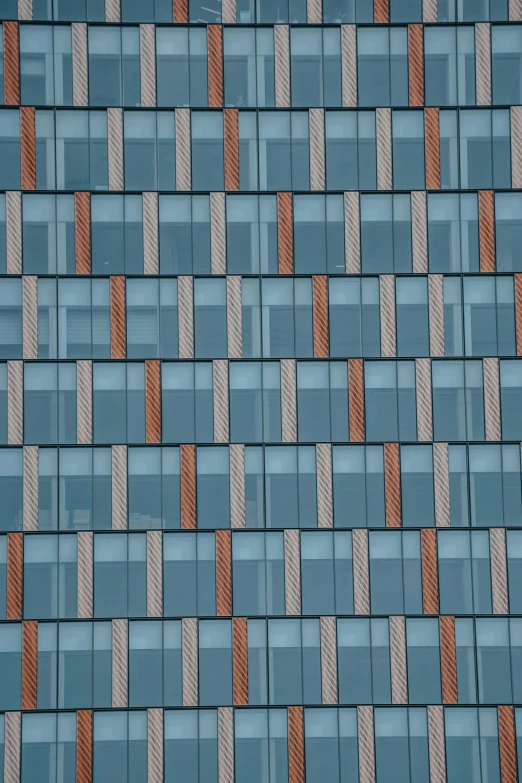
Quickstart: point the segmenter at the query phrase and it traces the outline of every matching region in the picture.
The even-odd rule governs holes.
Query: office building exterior
[[[0,783],[517,783],[522,757],[522,1],[505,0],[0,0]]]

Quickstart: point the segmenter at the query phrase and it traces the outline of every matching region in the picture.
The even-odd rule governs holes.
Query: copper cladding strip
[[[22,616],[23,571],[23,533],[8,533],[7,538],[7,607],[6,620],[21,620]]]
[[[484,190],[479,192],[479,228],[480,250],[480,272],[486,273],[495,271],[495,241],[494,218],[494,191]]]
[[[7,105],[20,105],[20,85],[19,62],[19,47],[18,24],[16,21],[4,21],[3,26],[4,66],[4,103]]]
[[[35,109],[31,107],[20,107],[20,114],[21,154],[21,180],[22,190],[36,190],[36,149],[35,126]]]
[[[303,707],[288,707],[288,759],[289,783],[304,783],[305,778],[304,765],[304,749],[303,726]]]
[[[213,24],[207,26],[208,46],[208,101],[210,107],[223,107],[223,57],[222,34],[222,26]]]
[[[329,350],[328,339],[329,335],[328,328],[328,303],[327,276],[322,276],[314,275],[312,279],[313,281],[313,332],[314,354],[314,358],[327,358],[329,354]]]
[[[453,616],[440,616],[440,644],[441,666],[442,688],[442,700],[444,704],[458,704],[456,656],[455,625],[455,620]]]
[[[374,23],[387,24],[389,21],[389,0],[374,0]]]
[[[423,24],[410,24],[408,27],[408,67],[409,89],[409,102],[410,106],[424,106],[424,62],[423,39]]]
[[[516,332],[516,337],[517,355],[522,356],[522,274],[514,274],[515,292],[515,310]]]
[[[279,274],[293,274],[293,218],[292,193],[286,192],[279,192],[277,196],[278,230],[278,258]]]
[[[426,188],[429,190],[436,190],[440,189],[440,139],[439,108],[425,108],[425,145],[426,167]]]
[[[400,482],[400,473],[399,444],[395,443],[385,443],[384,448],[385,483],[386,527],[401,527],[401,505]]]
[[[425,528],[421,532],[422,581],[423,597],[423,610],[424,614],[438,614],[439,610],[438,583],[437,553],[436,530]]]
[[[238,113],[238,109],[224,109],[224,155],[225,177],[225,191],[235,191],[239,190],[239,140]]]
[[[92,720],[92,710],[79,710],[77,713],[77,732],[76,755],[76,783],[92,783],[92,743],[93,739]]]
[[[248,705],[248,649],[247,618],[233,617],[232,622],[233,646],[233,701],[234,705]]]
[[[502,705],[498,707],[498,722],[501,770],[501,783],[517,783],[518,779],[517,772],[516,749],[514,717],[513,706]]]
[[[188,0],[173,0],[173,19],[175,23],[187,24],[189,20],[188,19]]]
[[[146,404],[146,443],[161,443],[161,406],[160,383],[160,362],[157,360],[148,360],[145,362]]]
[[[196,529],[196,498],[195,475],[195,445],[183,444],[180,446],[181,478],[181,527],[184,529]]]
[[[126,354],[125,294],[125,278],[122,276],[114,276],[110,278],[110,314],[111,348],[111,359],[124,359]]]
[[[22,710],[35,710],[37,707],[37,652],[38,624],[35,620],[28,622],[23,622],[22,629]]]
[[[76,268],[76,274],[91,274],[91,257],[90,206],[90,193],[86,192],[77,192],[74,194],[75,202],[75,246]]]
[[[364,399],[363,359],[348,359],[348,366],[349,396],[349,432],[350,442],[364,442],[365,430]]]
[[[217,616],[232,616],[232,610],[231,564],[231,537],[230,530],[219,530],[215,532],[216,540],[216,594]]]

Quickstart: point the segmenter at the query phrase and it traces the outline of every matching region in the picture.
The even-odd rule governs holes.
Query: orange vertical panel
[[[222,35],[222,25],[208,25],[207,29],[208,43],[208,99],[210,107],[223,107],[223,58]]]
[[[385,488],[386,527],[401,527],[401,505],[399,444],[395,443],[385,443],[384,448]]]
[[[38,624],[35,620],[22,623],[22,710],[35,710],[37,707],[37,668]]]
[[[289,783],[304,783],[305,778],[304,769],[304,748],[303,725],[303,712],[302,707],[288,707],[288,755]]]
[[[181,494],[181,527],[184,529],[196,529],[196,494],[195,471],[195,446],[191,444],[181,444],[180,449]]]
[[[126,355],[126,330],[125,307],[125,278],[122,276],[115,276],[110,278],[110,318],[111,340],[111,359],[124,359]]]
[[[495,240],[494,217],[494,195],[493,191],[485,190],[479,192],[479,227],[480,259],[480,272],[495,272]]]
[[[363,366],[363,359],[348,359],[348,366],[349,396],[349,430],[350,442],[364,442],[365,436],[364,395]]]
[[[436,530],[432,528],[426,528],[421,531],[422,580],[423,592],[423,610],[425,614],[438,614],[439,610],[438,583],[437,553],[436,534]]]
[[[238,118],[238,109],[224,109],[224,155],[225,177],[225,191],[235,191],[239,190],[239,141]]]
[[[426,167],[426,188],[429,190],[436,190],[440,189],[440,135],[439,112],[439,108],[427,108],[425,111],[425,145]]]
[[[20,114],[21,154],[21,178],[22,190],[36,190],[36,149],[35,126],[35,109],[31,107],[20,107]]]
[[[293,274],[293,218],[292,193],[286,192],[277,193],[278,240],[278,265],[280,274]]]
[[[9,533],[7,539],[7,620],[20,620],[22,616],[23,572],[23,533]]]
[[[314,357],[319,358],[327,358],[329,354],[328,309],[328,301],[327,276],[313,276],[313,331]]]
[[[389,21],[389,0],[374,0],[374,22],[377,23],[387,24]]]
[[[518,779],[517,772],[516,747],[515,735],[514,714],[512,706],[503,705],[498,707],[498,719],[501,773],[501,783],[517,783]]]
[[[410,106],[424,106],[424,61],[423,38],[423,24],[410,24],[408,27],[408,61],[409,83],[409,102]]]
[[[247,618],[234,617],[232,620],[233,644],[233,691],[234,705],[248,705],[248,649],[247,626]]]
[[[188,19],[188,0],[173,0],[173,19],[175,23],[187,24],[189,20]]]
[[[147,360],[145,363],[146,399],[146,443],[161,443],[161,413],[160,378],[160,362],[157,360]]]
[[[91,270],[91,244],[90,221],[90,193],[86,192],[75,192],[75,245],[76,267],[76,274],[90,274]]]
[[[217,616],[232,616],[232,610],[231,564],[231,535],[229,530],[217,530],[216,534],[216,594]]]
[[[515,309],[516,331],[516,337],[517,355],[522,355],[522,274],[515,274],[514,278],[515,288]]]
[[[19,105],[20,101],[19,55],[19,40],[18,23],[15,21],[4,21],[3,26],[4,50],[4,103],[7,105]]]
[[[440,616],[440,646],[441,662],[442,684],[442,700],[444,704],[456,704],[458,700],[456,656],[455,625],[455,620],[453,616]]]
[[[92,720],[92,710],[79,710],[77,713],[77,729],[76,768],[76,783],[92,783],[92,741],[93,737]]]

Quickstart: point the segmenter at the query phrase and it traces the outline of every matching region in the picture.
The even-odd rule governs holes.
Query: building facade
[[[522,0],[54,0],[0,0],[0,783],[517,783],[522,754]]]

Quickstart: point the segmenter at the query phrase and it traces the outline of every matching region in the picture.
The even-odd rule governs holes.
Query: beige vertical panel
[[[514,106],[510,108],[511,120],[511,156],[512,188],[522,188],[522,106]]]
[[[163,772],[163,748],[164,744],[163,737],[163,709],[159,708],[147,709],[147,736],[148,742],[147,765],[148,769],[147,774],[147,783],[163,783],[164,779]]]
[[[230,444],[230,492],[231,528],[244,528],[246,524],[245,493],[245,476],[244,445],[238,444]]]
[[[227,345],[229,358],[242,358],[242,280],[240,276],[227,276]]]
[[[112,708],[124,708],[128,706],[128,621],[125,619],[116,619],[112,621]]]
[[[92,443],[92,361],[88,360],[77,361],[77,444],[88,444]]]
[[[374,737],[373,706],[359,706],[357,710],[358,734],[359,768],[359,783],[375,783],[375,760]]]
[[[228,384],[228,360],[213,360],[213,403],[214,425],[214,443],[228,443],[229,439],[229,397]]]
[[[376,109],[377,176],[377,184],[378,190],[392,190],[392,160],[391,137],[391,109],[387,108]]]
[[[307,20],[308,24],[322,24],[322,0],[307,0]]]
[[[450,527],[450,505],[449,482],[448,443],[433,443],[434,478],[435,510],[435,521],[437,527]]]
[[[72,60],[73,82],[73,102],[74,106],[88,106],[88,70],[87,47],[87,25],[84,23],[72,23]]]
[[[391,678],[392,700],[392,704],[407,704],[408,700],[406,658],[406,649],[405,618],[402,616],[390,616],[389,621],[390,645],[391,667]]]
[[[287,615],[301,615],[301,587],[300,564],[300,534],[299,530],[291,529],[284,530],[284,549],[285,571],[285,611]]]
[[[309,116],[310,157],[310,189],[316,191],[325,191],[325,142],[324,109],[309,109]]]
[[[111,480],[112,486],[112,524],[111,526],[113,530],[123,530],[127,529],[127,447],[123,445],[116,445],[111,448],[112,454],[112,476]]]
[[[33,18],[33,4],[32,0],[18,0],[18,21],[31,21]]]
[[[9,445],[17,445],[22,444],[23,440],[23,363],[20,361],[7,361],[7,396],[8,442]]]
[[[222,20],[223,24],[234,24],[236,21],[236,0],[222,0]]]
[[[274,28],[275,77],[275,91],[276,107],[290,107],[290,72],[289,49],[289,26],[277,24]]]
[[[428,275],[429,322],[430,344],[430,356],[435,357],[444,356],[445,351],[444,340],[444,317],[443,294],[443,275]]]
[[[322,704],[338,704],[337,683],[337,648],[336,617],[320,617],[321,670]]]
[[[185,359],[193,358],[194,354],[193,302],[193,278],[190,276],[180,276],[178,279],[178,308],[179,330],[179,359]]]
[[[444,736],[444,730],[443,707],[439,705],[427,706],[428,718],[429,767],[430,771],[430,783],[446,783],[445,737]]]
[[[360,217],[359,192],[344,192],[344,199],[345,239],[345,266],[347,274],[360,274]]]
[[[79,618],[93,618],[93,532],[79,532],[77,535],[78,558],[77,587],[77,609]]]
[[[218,783],[234,783],[234,742],[233,719],[233,711],[232,707],[219,707],[217,711],[218,713]]]
[[[21,216],[21,192],[17,191],[8,191],[6,194],[6,234],[7,256],[7,273],[17,275],[22,273],[22,239]]]
[[[341,56],[342,78],[342,103],[343,107],[349,107],[353,108],[357,107],[357,58],[356,29],[355,25],[341,25]]]
[[[38,530],[38,500],[39,478],[39,457],[38,446],[25,446],[23,452],[23,532],[32,531]]]
[[[159,255],[158,232],[158,194],[154,192],[144,192],[142,196],[143,222],[144,262],[144,274],[151,275],[159,275]]]
[[[193,707],[198,705],[198,622],[196,618],[182,618],[182,694],[183,706],[189,706]]]
[[[417,437],[419,441],[433,441],[432,418],[431,365],[431,359],[415,359],[416,377],[417,428]]]
[[[368,537],[368,531],[363,529],[355,529],[352,531],[353,553],[354,602],[354,613],[357,615],[368,615],[370,611],[369,570]]]
[[[323,528],[333,528],[333,506],[332,483],[332,463],[331,444],[316,444],[316,451],[317,473],[317,492],[318,514],[318,527]]]
[[[411,196],[412,232],[413,273],[427,274],[428,270],[427,233],[427,224],[426,191],[412,191]]]
[[[282,416],[282,441],[294,443],[297,441],[297,425],[296,402],[296,365],[295,360],[287,359],[281,361],[280,365],[281,373],[281,394]]]
[[[509,21],[522,21],[522,0],[509,0]]]
[[[108,179],[110,191],[122,191],[124,187],[123,162],[123,120],[121,108],[107,108],[108,135]]]
[[[506,554],[506,537],[504,528],[492,528],[490,531],[490,550],[491,572],[493,614],[508,614],[509,610],[508,603],[507,569]]]
[[[120,20],[120,0],[105,0],[105,21],[109,23],[118,23]]]
[[[380,275],[380,311],[381,333],[381,354],[385,357],[396,357],[396,327],[395,304],[395,279],[394,275]]]
[[[147,617],[161,617],[163,604],[163,566],[162,543],[162,530],[147,531]]]
[[[476,73],[476,93],[477,105],[491,105],[491,48],[490,23],[480,23],[475,25],[475,51]]]
[[[437,23],[437,0],[423,0],[423,22],[426,24],[433,23]]]
[[[176,190],[187,191],[191,190],[191,120],[190,109],[184,108],[177,108],[175,112],[175,134],[176,156]]]
[[[483,361],[484,379],[485,428],[486,436],[486,441],[499,441],[501,436],[500,417],[499,380],[499,367],[497,358],[486,358]]]
[[[156,104],[156,67],[155,34],[156,30],[154,24],[140,24],[140,71],[141,105],[144,107],[154,107]]]
[[[23,318],[23,359],[37,359],[38,353],[38,321],[37,317],[38,309],[38,305],[37,276],[25,276],[22,278],[23,308],[22,312]]]
[[[222,275],[226,274],[226,240],[225,217],[225,194],[222,192],[212,192],[210,196],[211,263],[211,268],[212,274]]]
[[[20,757],[21,735],[21,712],[6,712],[4,716],[5,721],[4,726],[4,783],[20,783]]]

